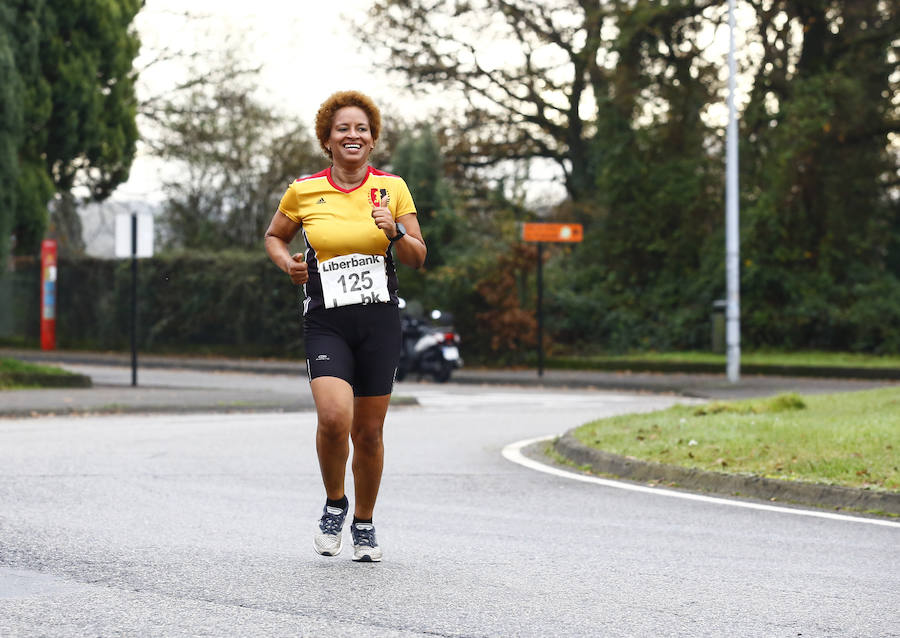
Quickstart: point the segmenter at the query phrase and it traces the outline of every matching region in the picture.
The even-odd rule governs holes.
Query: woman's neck
[[[339,186],[348,190],[355,188],[362,184],[365,180],[368,174],[368,165],[364,164],[359,167],[340,167],[333,164],[331,168],[331,176],[333,181]]]

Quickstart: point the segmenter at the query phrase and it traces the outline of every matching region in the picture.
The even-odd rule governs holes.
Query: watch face
[[[399,222],[396,223],[397,230],[397,234],[406,234],[406,229],[403,223]]]

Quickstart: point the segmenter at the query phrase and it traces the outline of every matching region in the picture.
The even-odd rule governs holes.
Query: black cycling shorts
[[[389,303],[347,305],[333,308],[319,308],[309,311],[304,318],[304,334],[309,380],[324,376],[341,378],[350,384],[356,397],[387,395],[391,393],[400,355],[401,335],[398,305]]]

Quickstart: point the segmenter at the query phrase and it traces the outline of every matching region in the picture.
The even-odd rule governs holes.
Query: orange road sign
[[[524,241],[537,242],[581,242],[583,238],[583,229],[581,224],[575,223],[524,223],[522,227],[522,238]]]

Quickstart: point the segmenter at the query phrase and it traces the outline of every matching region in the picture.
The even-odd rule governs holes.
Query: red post
[[[46,350],[53,350],[56,346],[56,295],[57,267],[57,244],[56,240],[49,239],[42,242],[41,251],[41,349]]]

